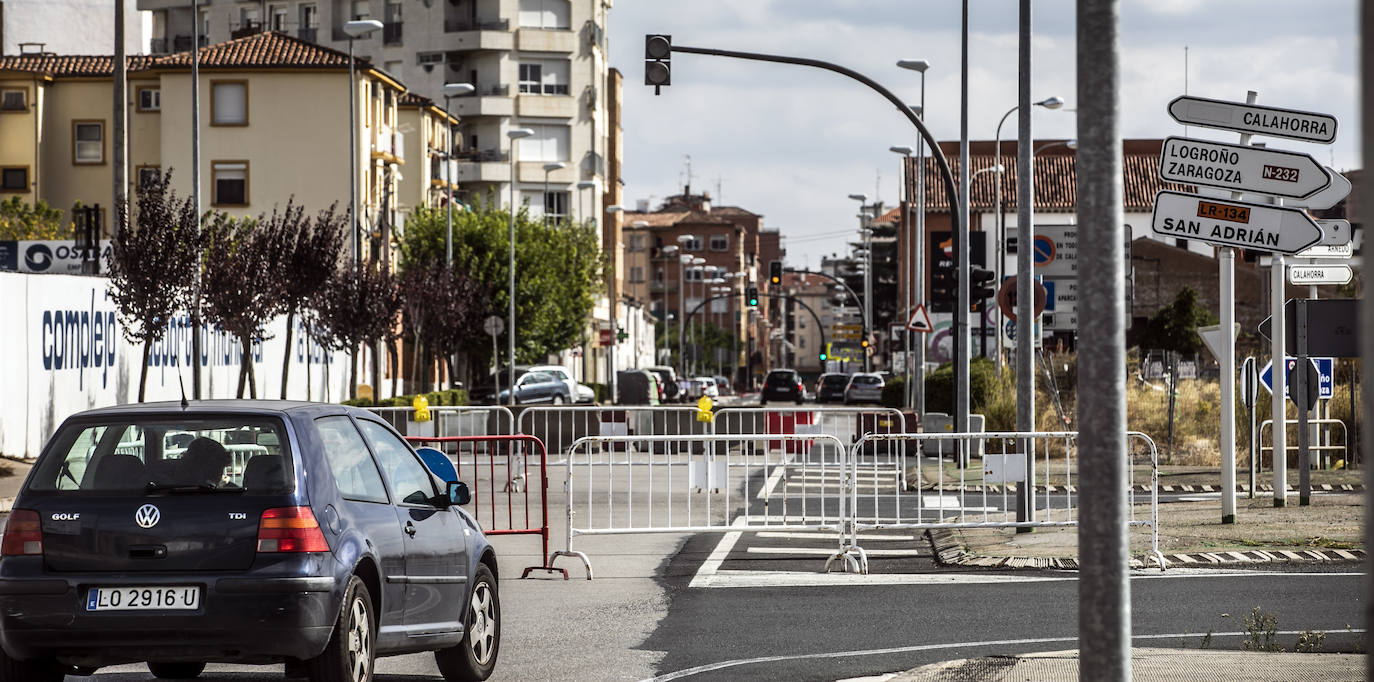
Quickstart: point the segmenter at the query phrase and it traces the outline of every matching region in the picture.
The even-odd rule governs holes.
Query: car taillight
[[[43,555],[43,545],[40,515],[35,511],[31,510],[16,509],[11,512],[4,530],[3,540],[0,544],[0,555],[9,556],[32,555]]]
[[[317,521],[309,507],[298,506],[294,507],[272,508],[264,511],[261,516],[257,542],[257,552],[262,553],[301,552],[327,552],[329,548]]]

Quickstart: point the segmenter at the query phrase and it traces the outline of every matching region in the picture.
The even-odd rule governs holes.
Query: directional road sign
[[[1297,350],[1297,306],[1299,301],[1304,301],[1307,309],[1307,349],[1309,355],[1329,356],[1346,358],[1359,356],[1359,299],[1289,299],[1284,306],[1286,348]],[[1271,340],[1272,316],[1264,319],[1258,326],[1258,333],[1267,341]]]
[[[1321,285],[1343,285],[1349,283],[1354,276],[1350,266],[1341,264],[1333,265],[1327,265],[1288,265],[1287,270],[1288,282],[1293,285],[1304,285],[1308,286]]]
[[[1319,397],[1323,399],[1331,399],[1334,394],[1334,363],[1332,358],[1322,357],[1308,358],[1316,368],[1318,376]],[[1260,373],[1260,382],[1265,389],[1272,394],[1272,361],[1265,364]],[[1297,361],[1295,357],[1288,357],[1286,377],[1290,376],[1291,372]],[[1285,383],[1285,397],[1291,399],[1289,391],[1291,387],[1291,380]]]
[[[1307,214],[1300,210],[1253,203],[1216,199],[1166,190],[1156,194],[1152,225],[1153,232],[1166,236],[1204,241],[1213,244],[1289,254],[1296,253],[1319,243],[1322,238],[1322,230]]]
[[[1171,101],[1168,107],[1169,114],[1179,123],[1263,135],[1329,144],[1335,140],[1337,129],[1337,122],[1334,116],[1319,113],[1285,109],[1183,95]]]
[[[1188,184],[1203,185],[1243,192],[1255,192],[1278,196],[1298,198],[1311,197],[1332,182],[1324,167],[1309,154],[1179,137],[1168,137],[1164,142],[1160,160],[1160,177],[1165,180]]]
[[[1330,209],[1348,196],[1352,189],[1352,185],[1348,179],[1328,166],[1326,170],[1331,177],[1331,184],[1321,191],[1307,198],[1293,201],[1287,204],[1294,207],[1321,210]]]
[[[1348,220],[1340,219],[1321,219],[1316,221],[1324,234],[1321,244],[1326,245],[1349,245],[1352,239],[1352,229]]]
[[[1353,255],[1353,245],[1349,243],[1339,245],[1316,245],[1294,255],[1298,258],[1345,259],[1350,259]]]

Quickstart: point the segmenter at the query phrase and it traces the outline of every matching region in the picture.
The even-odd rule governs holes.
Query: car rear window
[[[856,376],[853,380],[854,383],[860,385],[874,385],[881,384],[883,380],[879,377],[871,376]]]
[[[848,383],[848,377],[841,375],[832,375],[824,377],[822,381],[824,386],[842,386]]]
[[[53,436],[51,447],[36,467],[27,489],[46,492],[144,494],[233,492],[275,494],[289,492],[294,488],[293,469],[285,429],[279,420],[259,416],[175,417],[152,415],[66,425]]]
[[[781,385],[796,384],[796,376],[790,373],[776,373],[774,374],[770,374],[767,379],[770,384]]]

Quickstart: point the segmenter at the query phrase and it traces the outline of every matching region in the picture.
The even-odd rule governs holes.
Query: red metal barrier
[[[491,435],[458,437],[406,437],[413,445],[434,444],[453,460],[460,479],[467,483],[472,496],[472,513],[487,535],[540,535],[542,543],[541,566],[526,567],[521,578],[536,570],[561,573],[568,580],[568,571],[549,565],[549,531],[547,453],[544,443],[532,435]],[[537,499],[532,499],[529,484],[533,457],[537,457]],[[532,506],[539,508],[532,519]]]

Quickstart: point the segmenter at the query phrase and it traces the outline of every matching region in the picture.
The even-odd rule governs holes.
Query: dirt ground
[[[1236,523],[1222,525],[1220,500],[1160,503],[1159,537],[1160,549],[1165,554],[1207,552],[1234,550],[1363,549],[1364,496],[1360,494],[1313,494],[1311,506],[1298,506],[1298,496],[1289,494],[1286,507],[1274,507],[1272,495],[1257,495],[1253,500],[1241,493],[1237,499]],[[969,552],[985,556],[1077,557],[1077,528],[1059,529],[1038,529],[1034,532],[1018,534],[1010,530],[977,530],[957,531]],[[1149,528],[1132,527],[1130,554],[1138,558],[1150,549]],[[1136,506],[1137,518],[1148,518],[1148,506]]]

